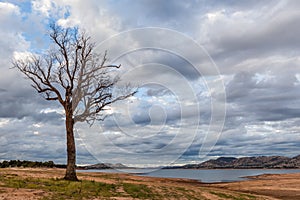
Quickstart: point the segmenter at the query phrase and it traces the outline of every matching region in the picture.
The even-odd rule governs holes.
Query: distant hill
[[[89,165],[82,168],[87,169],[123,169],[130,168],[120,163],[115,164],[107,163],[97,163],[99,164]]]
[[[269,156],[247,157],[236,158],[234,157],[220,157],[216,159],[212,159],[198,164],[189,164],[181,166],[167,166],[162,169],[253,169],[257,168],[268,169],[285,169],[300,168],[300,155],[291,158],[282,156]],[[0,162],[0,168],[13,167],[43,167],[54,168],[52,167],[60,168],[64,168],[67,166],[65,165],[56,164],[52,161],[42,162],[32,161],[28,161],[13,160],[7,161]],[[83,166],[77,166],[77,169],[82,169],[86,170],[91,169],[128,169],[133,168],[127,166],[120,163],[115,164],[107,163],[100,163],[91,165]]]
[[[270,156],[248,157],[243,157],[239,158],[231,157],[220,157],[216,159],[212,159],[198,164],[189,164],[181,166],[167,166],[162,169],[254,169],[258,168],[265,169],[281,169],[296,168],[300,168],[300,155],[291,158],[282,156]],[[119,163],[115,164],[105,163],[97,163],[99,164],[89,165],[82,168],[85,169],[127,169],[131,167],[129,167]]]
[[[214,159],[203,162],[199,164],[188,164],[183,166],[177,167],[165,167],[168,168],[172,168],[195,169],[220,169],[224,168],[241,169],[262,168],[269,169],[273,169],[296,168],[300,168],[300,155],[298,155],[298,156],[290,158],[289,157],[279,156],[270,156],[248,157],[237,158],[231,157],[221,157],[217,159]]]

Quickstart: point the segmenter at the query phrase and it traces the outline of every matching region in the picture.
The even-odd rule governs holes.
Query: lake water
[[[78,170],[78,172],[96,172],[119,173],[129,173],[141,176],[159,177],[166,178],[183,178],[197,180],[207,183],[220,182],[230,182],[234,181],[247,180],[242,177],[248,176],[252,176],[264,174],[280,174],[295,173],[299,173],[300,169],[211,169],[213,170],[207,169],[162,169],[158,170],[148,169],[127,169],[123,171],[112,169],[108,169],[106,170]]]

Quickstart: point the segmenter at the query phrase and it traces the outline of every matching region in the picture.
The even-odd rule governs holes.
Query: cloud
[[[295,104],[299,103],[297,99],[299,98],[297,91],[299,90],[299,86],[295,84],[296,82],[296,77],[292,75],[287,72],[288,76],[284,74],[278,74],[271,78],[258,82],[254,79],[258,77],[253,74],[242,72],[235,75],[232,81],[228,84],[227,89],[227,99],[229,103],[235,104],[236,108],[240,110],[240,113],[245,113],[245,115],[253,115],[257,120],[268,121],[279,120],[283,120],[291,118],[295,118],[299,117],[299,110]],[[266,75],[261,75],[266,77]]]

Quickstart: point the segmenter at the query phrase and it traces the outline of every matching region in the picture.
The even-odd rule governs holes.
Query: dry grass
[[[60,179],[64,174],[64,170],[60,169],[21,169],[15,168],[13,169],[0,169],[0,199],[10,200],[11,199],[41,199],[45,200],[50,199],[114,199],[122,200],[141,199],[214,199],[252,200],[269,199],[300,199],[296,194],[300,194],[300,182],[296,182],[300,179],[300,174],[293,178],[289,175],[289,179],[282,174],[283,180],[280,190],[278,190],[279,185],[273,183],[280,183],[280,175],[264,177],[255,180],[231,183],[213,184],[205,184],[195,181],[184,179],[172,179],[160,178],[142,177],[125,174],[93,173],[78,173],[78,176],[81,181],[77,182],[71,182]],[[279,196],[275,190],[281,191],[283,195]]]

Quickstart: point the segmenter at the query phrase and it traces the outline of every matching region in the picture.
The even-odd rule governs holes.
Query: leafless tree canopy
[[[137,91],[128,85],[124,86],[121,89],[115,86],[120,80],[119,76],[114,72],[121,66],[111,65],[107,65],[107,52],[101,55],[94,52],[95,48],[95,44],[91,40],[85,33],[79,33],[77,28],[69,28],[65,29],[52,24],[50,37],[56,47],[51,49],[47,53],[41,56],[36,55],[32,55],[25,59],[15,61],[14,66],[16,67],[32,81],[32,85],[37,91],[43,95],[46,100],[55,101],[59,101],[63,106],[66,112],[72,112],[74,123],[86,121],[91,124],[96,120],[103,120],[105,115],[103,111],[105,107],[119,100],[123,100],[134,94]]]
[[[52,24],[51,29],[50,37],[54,45],[45,55],[32,55],[24,59],[17,60],[12,64],[30,79],[34,88],[43,95],[46,100],[53,101],[59,101],[64,108],[65,112],[65,119],[67,142],[67,167],[65,177],[66,180],[77,181],[76,170],[76,150],[74,134],[74,123],[87,121],[90,125],[96,120],[103,120],[105,117],[104,109],[109,105],[117,101],[125,99],[133,95],[136,91],[128,85],[121,87],[116,87],[120,79],[115,70],[121,66],[111,65],[107,65],[107,52],[102,55],[95,53],[95,43],[91,42],[91,38],[84,33],[79,33],[77,28],[62,28]]]

